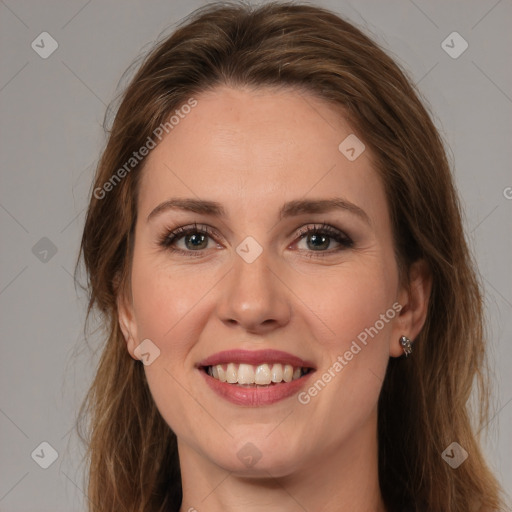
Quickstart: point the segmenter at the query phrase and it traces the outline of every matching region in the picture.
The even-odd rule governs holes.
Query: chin
[[[211,447],[204,447],[210,450],[208,455],[212,462],[224,469],[240,476],[262,478],[287,476],[292,473],[304,463],[305,455],[299,444],[294,444],[288,437],[288,442],[284,442],[281,438],[272,440],[272,435],[268,436],[266,428],[264,435],[238,435],[226,445],[220,445],[212,454]]]

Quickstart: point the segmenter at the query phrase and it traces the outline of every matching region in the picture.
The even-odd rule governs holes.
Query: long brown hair
[[[79,436],[87,443],[89,467],[87,486],[90,512],[148,512],[179,511],[182,495],[176,436],[161,417],[152,399],[141,362],[131,359],[119,326],[115,297],[127,287],[136,215],[138,182],[144,159],[113,182],[113,177],[163,122],[190,98],[219,85],[266,87],[273,86],[306,90],[345,110],[354,131],[371,150],[386,193],[391,217],[397,260],[404,276],[411,263],[423,257],[432,271],[433,282],[426,324],[415,341],[415,352],[411,358],[390,359],[378,405],[379,475],[382,495],[389,511],[401,509],[443,512],[494,511],[505,509],[501,488],[482,457],[479,436],[489,417],[489,390],[486,363],[481,288],[464,236],[460,208],[444,146],[423,101],[405,72],[381,49],[357,28],[328,10],[305,4],[271,2],[257,8],[238,3],[209,4],[188,16],[171,36],[157,43],[144,60],[124,92],[96,172],[80,249],[88,276],[89,303],[87,318],[95,307],[101,313],[105,329],[105,343],[94,380],[79,412]],[[470,456],[455,470],[440,455],[453,441],[459,443]],[[470,393],[476,382],[478,393],[477,410],[470,408]]]

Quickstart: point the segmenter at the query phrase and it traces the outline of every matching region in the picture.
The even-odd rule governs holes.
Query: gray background
[[[190,1],[35,1],[0,0],[1,75],[0,80],[1,177],[0,220],[2,239],[0,293],[2,351],[0,361],[0,511],[57,511],[85,510],[82,450],[72,429],[78,407],[92,377],[98,354],[93,352],[100,339],[96,335],[87,346],[83,334],[85,301],[83,293],[75,291],[72,275],[94,168],[105,140],[101,125],[107,104],[114,98],[119,78],[136,56],[147,50],[164,29],[168,34],[181,18],[205,2]],[[512,4],[506,0],[439,1],[324,1],[315,3],[335,10],[368,31],[407,69],[435,113],[435,121],[451,149],[456,181],[465,209],[465,225],[484,283],[491,341],[490,362],[495,371],[494,414],[485,448],[490,463],[508,493],[512,494],[512,401],[511,371],[512,295],[510,259],[512,252],[512,176],[510,172],[512,120],[511,30]],[[455,60],[444,51],[440,43],[455,30],[470,44],[467,50]],[[47,469],[42,469],[30,455],[45,440],[58,452],[58,459]],[[59,43],[56,51],[44,60],[30,45],[45,30]],[[48,449],[39,461],[49,457]]]

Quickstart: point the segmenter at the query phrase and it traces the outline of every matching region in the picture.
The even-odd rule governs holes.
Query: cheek
[[[321,322],[316,321],[316,325],[325,324],[321,333],[329,333],[322,337],[318,331],[316,339],[322,342],[323,357],[322,365],[301,403],[309,402],[308,406],[321,417],[329,418],[329,423],[349,428],[361,424],[376,405],[389,358],[389,344],[393,320],[398,315],[393,307],[395,303],[396,275],[393,265],[384,265],[381,258],[359,265],[353,265],[345,272],[338,268],[328,279],[317,281],[314,289],[311,283],[303,284],[302,293],[306,294],[309,288],[310,303]]]
[[[149,258],[135,257],[133,262],[132,283],[133,302],[136,320],[138,342],[149,338],[159,349],[159,355],[152,363],[144,368],[151,394],[159,411],[173,431],[184,438],[188,438],[200,417],[202,425],[208,420],[202,407],[203,400],[191,387],[190,378],[193,362],[188,356],[204,329],[204,320],[207,316],[204,308],[207,301],[201,300],[207,290],[211,289],[215,283],[215,277],[201,272],[182,271],[178,269],[164,268]],[[214,431],[217,436],[221,433]]]
[[[387,266],[380,262],[380,258],[372,257],[364,261],[354,262],[345,268],[341,267],[310,280],[306,279],[297,284],[298,294],[302,297],[308,297],[307,301],[317,317],[325,327],[325,335],[318,339],[323,340],[332,356],[334,352],[348,349],[352,340],[364,340],[365,332],[376,324],[380,339],[384,338],[390,330],[390,321],[395,316],[392,310],[386,317],[386,311],[390,310],[395,299],[396,282],[396,273],[392,265]],[[380,319],[384,314],[384,322]],[[375,339],[377,337],[372,329]]]
[[[132,287],[133,301],[139,340],[149,338],[156,342],[165,354],[171,349],[179,352],[186,346],[193,333],[190,329],[191,325],[200,332],[200,322],[189,322],[192,316],[198,321],[196,312],[200,307],[200,301],[206,290],[210,289],[215,283],[213,276],[199,270],[181,269],[166,263],[161,257],[155,258],[148,255],[135,255],[133,264],[132,279]],[[186,323],[188,335],[184,336],[183,327]]]

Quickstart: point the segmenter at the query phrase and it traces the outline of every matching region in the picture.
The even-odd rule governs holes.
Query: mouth
[[[295,394],[303,387],[310,376],[316,369],[313,364],[300,358],[281,351],[270,350],[254,351],[232,350],[218,353],[204,360],[197,365],[197,369],[201,372],[210,388],[223,398],[238,405],[258,406],[271,404]]]
[[[257,365],[230,362],[228,363],[200,367],[201,370],[205,372],[211,377],[221,382],[246,387],[265,387],[274,386],[283,383],[288,383],[297,380],[315,370],[313,368],[298,366],[295,367],[289,364],[275,363],[265,363]]]

